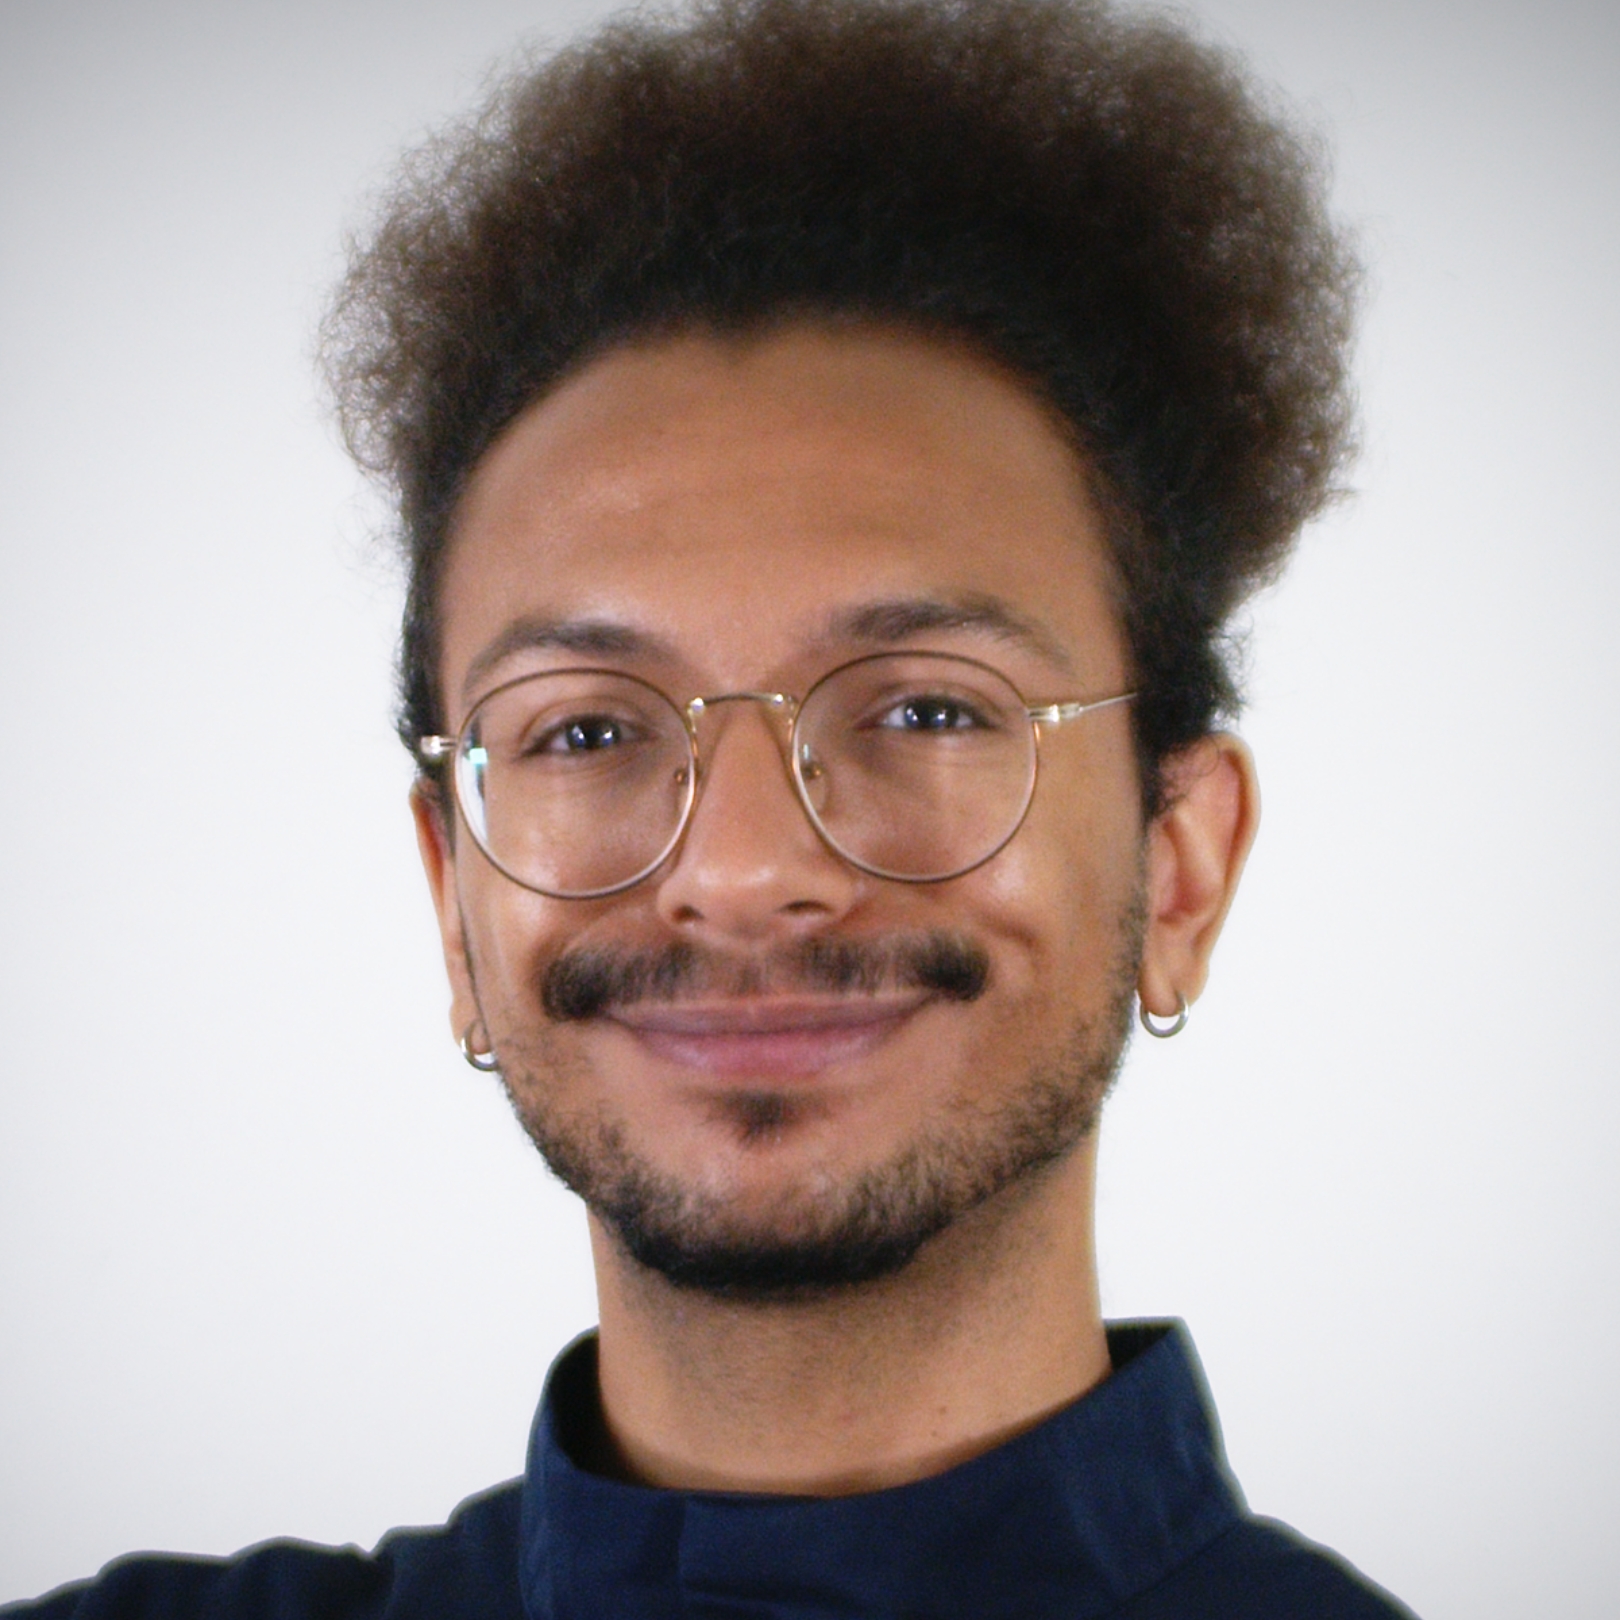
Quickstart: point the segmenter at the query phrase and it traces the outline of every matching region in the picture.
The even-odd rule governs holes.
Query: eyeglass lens
[[[878,655],[843,666],[821,680],[804,699],[794,727],[791,770],[804,806],[826,842],[856,865],[883,876],[923,882],[956,875],[990,858],[1015,832],[1028,805],[1035,773],[1035,738],[1020,694],[998,673],[969,659],[923,653]],[[456,760],[457,795],[474,838],[500,869],[523,885],[557,897],[588,897],[627,887],[657,868],[677,843],[697,789],[691,735],[675,703],[651,685],[621,673],[586,670],[542,673],[497,689],[478,705],[464,728]]]

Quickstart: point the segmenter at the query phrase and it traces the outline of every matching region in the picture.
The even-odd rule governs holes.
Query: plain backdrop
[[[222,1553],[274,1533],[369,1545],[394,1523],[440,1521],[463,1495],[515,1473],[547,1363],[595,1314],[580,1212],[532,1156],[494,1084],[461,1065],[406,812],[407,760],[391,737],[389,668],[398,595],[375,504],[342,459],[316,399],[311,334],[352,227],[402,147],[477,99],[488,71],[520,39],[566,38],[593,15],[589,0],[286,0],[0,0],[0,1575],[0,1599],[37,1592],[138,1546]],[[1307,533],[1292,574],[1253,610],[1247,718],[1266,793],[1265,826],[1207,994],[1178,1041],[1137,1044],[1104,1126],[1101,1243],[1109,1314],[1180,1313],[1192,1324],[1251,1503],[1334,1545],[1433,1620],[1612,1616],[1620,1599],[1615,998],[1620,577],[1615,492],[1620,421],[1620,10],[1609,0],[1208,0],[1197,26],[1238,49],[1337,150],[1337,199],[1374,267],[1359,366],[1366,427],[1355,498]]]

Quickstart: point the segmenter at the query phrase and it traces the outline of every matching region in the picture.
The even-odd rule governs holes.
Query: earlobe
[[[442,800],[432,784],[419,781],[412,786],[410,801],[420,854],[436,914],[452,997],[450,1016],[452,1031],[457,1037],[479,1016],[473,990],[457,889],[455,855]]]
[[[1260,795],[1251,754],[1239,737],[1219,732],[1198,740],[1165,764],[1169,803],[1148,829],[1145,879],[1147,916],[1138,992],[1143,1009],[1164,1018],[1175,1014],[1180,1002],[1192,1003],[1204,987],[1213,950],[1258,827]]]

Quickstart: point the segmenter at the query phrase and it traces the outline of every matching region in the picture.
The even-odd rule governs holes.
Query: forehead
[[[761,684],[859,637],[963,634],[1006,641],[1021,656],[1105,685],[1124,674],[1102,529],[1081,459],[1046,406],[1023,383],[968,349],[889,329],[800,326],[744,338],[686,335],[617,349],[594,361],[522,414],[477,465],[456,512],[440,594],[441,676],[448,712],[460,713],[472,688],[501,677],[493,655],[522,658],[525,625],[597,626],[599,646],[633,648],[716,690]]]

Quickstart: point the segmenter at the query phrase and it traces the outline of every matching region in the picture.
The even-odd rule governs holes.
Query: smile
[[[608,1021],[628,1031],[650,1054],[686,1069],[734,1079],[774,1080],[812,1075],[859,1057],[885,1041],[934,997],[929,992],[853,997],[757,997],[730,1001],[639,1004],[608,1015]]]

